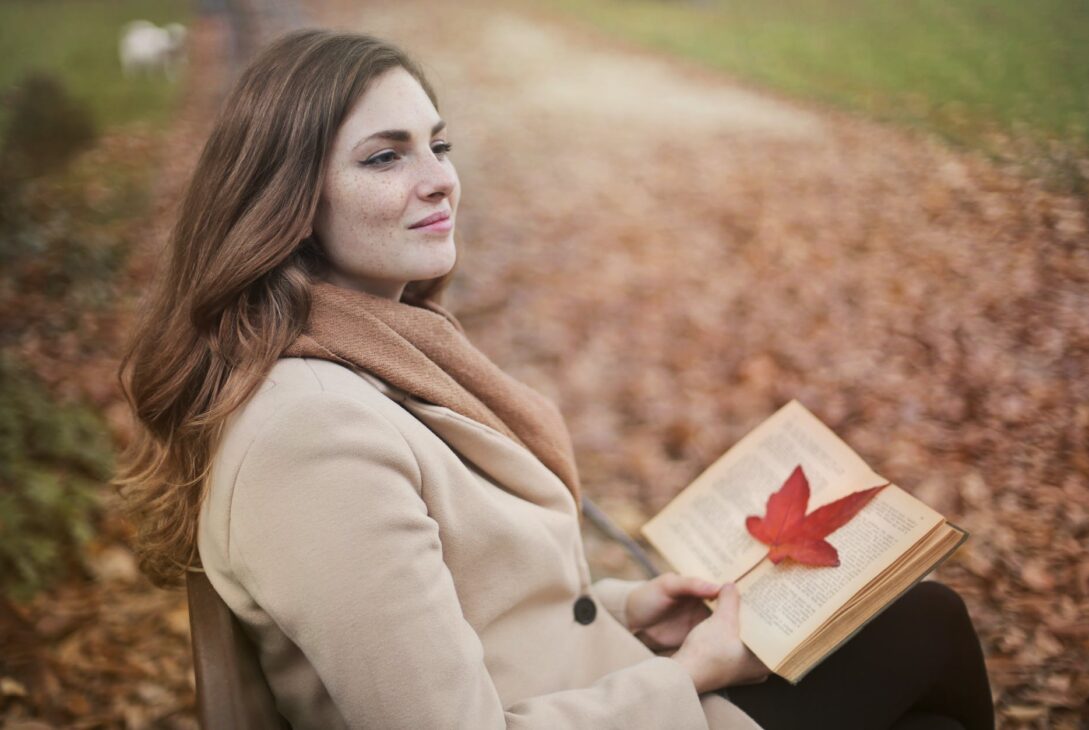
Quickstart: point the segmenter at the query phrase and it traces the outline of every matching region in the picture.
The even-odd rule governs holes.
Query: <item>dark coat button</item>
[[[593,622],[596,616],[597,610],[596,605],[590,596],[581,596],[574,604],[574,616],[576,621],[580,624],[587,625]]]

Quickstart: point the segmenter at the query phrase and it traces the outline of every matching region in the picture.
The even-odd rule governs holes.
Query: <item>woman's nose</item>
[[[422,166],[421,176],[418,185],[419,194],[425,198],[441,198],[450,196],[458,184],[458,177],[452,163],[439,159],[432,154],[425,157],[426,161]]]

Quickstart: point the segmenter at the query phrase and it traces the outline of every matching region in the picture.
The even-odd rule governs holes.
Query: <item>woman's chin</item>
[[[441,251],[431,252],[437,254],[421,267],[427,273],[420,279],[433,279],[446,275],[453,269],[456,262],[456,250],[453,241],[451,240],[443,246]]]

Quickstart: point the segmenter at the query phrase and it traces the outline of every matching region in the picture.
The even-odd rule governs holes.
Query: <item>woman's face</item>
[[[460,191],[459,178],[448,156],[445,127],[432,102],[414,77],[398,66],[375,78],[339,128],[331,150],[313,230],[331,266],[326,277],[331,283],[398,300],[406,283],[438,277],[449,272],[455,263],[454,224]],[[419,223],[435,215],[446,220],[422,227]]]

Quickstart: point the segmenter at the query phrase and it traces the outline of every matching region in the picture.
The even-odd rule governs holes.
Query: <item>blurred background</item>
[[[462,183],[459,274],[446,299],[478,345],[505,369],[558,401],[571,427],[586,492],[631,534],[727,448],[791,397],[800,399],[876,468],[971,532],[971,540],[936,574],[963,594],[982,638],[1002,728],[1089,728],[1089,45],[1089,6],[1079,0],[914,0],[896,3],[873,0],[507,0],[367,2],[348,0],[3,0],[0,9],[0,720],[1,728],[196,728],[185,595],[155,589],[139,574],[108,478],[132,427],[116,383],[116,366],[133,313],[159,264],[175,208],[225,91],[254,50],[283,31],[308,24],[348,28],[389,37],[420,58],[438,91]],[[595,575],[639,575],[623,550],[585,528]]]

